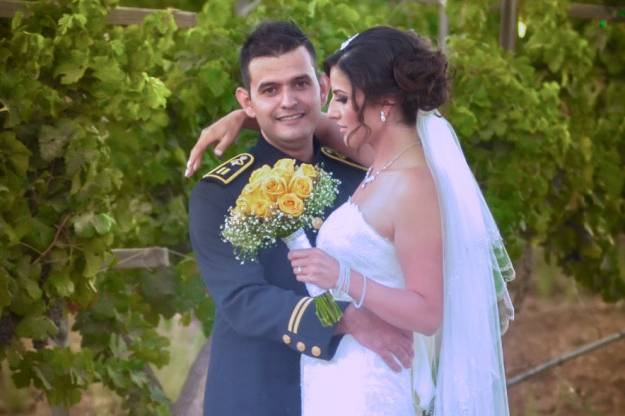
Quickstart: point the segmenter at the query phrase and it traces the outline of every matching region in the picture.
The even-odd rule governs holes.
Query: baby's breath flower
[[[332,177],[331,173],[327,172],[320,167],[306,164],[297,171],[313,183],[311,193],[303,192],[303,185],[298,188],[297,196],[303,203],[303,209],[284,209],[285,198],[282,199],[283,205],[281,210],[277,203],[281,182],[271,183],[268,187],[246,185],[244,194],[234,207],[230,207],[221,230],[223,240],[233,245],[236,258],[243,262],[256,260],[259,251],[274,245],[278,238],[286,237],[299,229],[313,226],[323,215],[326,208],[332,206],[336,198],[340,181]],[[285,170],[292,171],[295,161],[291,159],[281,159],[271,168],[266,165],[251,174],[250,184],[276,176],[272,175],[283,175]],[[262,210],[253,208],[259,206],[259,201],[263,202]],[[254,199],[248,199],[253,190]],[[267,207],[263,204],[267,202],[272,201]],[[276,194],[268,195],[267,192]]]

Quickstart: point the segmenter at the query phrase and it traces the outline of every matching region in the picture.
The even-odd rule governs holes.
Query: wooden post
[[[575,3],[571,3],[569,7],[569,16],[576,18],[587,19],[606,20],[610,21],[625,22],[625,7],[618,7],[610,6]]]
[[[156,12],[160,12],[164,10],[142,8],[118,7],[111,11],[107,17],[107,23],[118,25],[128,25],[142,22],[146,16]],[[196,13],[171,9],[165,9],[172,14],[177,26],[181,28],[195,27],[197,23]]]
[[[116,256],[117,261],[113,268],[119,269],[138,268],[150,268],[167,267],[170,265],[169,256],[169,252],[167,248],[157,247],[149,247],[147,248],[112,249],[112,253]]]
[[[21,1],[9,0],[2,0],[0,3],[0,17],[12,18],[18,10],[24,12],[26,11],[25,2]]]
[[[438,40],[439,48],[443,53],[447,52],[446,44],[446,40],[448,36],[449,27],[448,22],[448,18],[446,12],[446,0],[439,0],[439,15],[438,36]]]
[[[517,27],[517,0],[501,0],[500,10],[501,10],[500,30],[499,41],[501,47],[506,50],[513,51],[515,46]]]
[[[183,28],[194,27],[197,23],[196,13],[171,9],[160,10],[158,9],[138,8],[126,7],[117,7],[110,12],[106,19],[107,23],[115,25],[124,25],[137,24],[142,22],[147,15],[157,12],[168,11],[173,15],[178,27]],[[0,17],[12,18],[18,10],[27,15],[29,14],[27,6],[30,2],[14,0],[0,0]]]
[[[198,354],[188,373],[182,389],[179,396],[172,409],[174,416],[202,416],[203,412],[204,392],[205,392],[207,373],[210,361],[211,345],[211,338],[209,337],[203,347]]]
[[[571,3],[569,7],[569,15],[575,18],[604,20],[620,22],[625,22],[625,7],[597,5],[578,3]],[[148,14],[164,10],[154,9],[126,7],[118,7],[113,9],[107,18],[108,24],[128,25],[142,22]],[[0,18],[12,18],[18,10],[28,15],[27,6],[30,2],[18,0],[0,0]],[[182,28],[191,27],[197,25],[197,17],[196,13],[172,9],[165,9],[171,12],[178,26]],[[512,31],[516,32],[516,0],[502,0],[501,6],[502,12],[502,28],[504,24],[504,9],[514,12],[514,27],[506,25],[508,37]],[[259,4],[259,0],[239,0],[236,7],[237,13],[244,15],[248,13]],[[447,25],[446,14],[444,25],[440,24],[443,16],[439,14],[439,43],[442,35],[447,33]],[[447,0],[416,0],[421,3],[433,5],[437,4],[443,8]],[[514,7],[510,8],[511,3]]]

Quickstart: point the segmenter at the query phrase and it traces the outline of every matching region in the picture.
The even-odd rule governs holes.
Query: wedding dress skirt
[[[432,359],[434,351],[434,338],[414,333],[414,356],[413,367],[397,373],[390,369],[378,355],[362,346],[350,335],[344,335],[334,357],[330,362],[301,355],[302,416],[394,416],[421,415],[420,411],[429,409],[435,391],[432,370]],[[357,205],[349,200],[330,215],[321,227],[317,239],[317,247],[349,264],[351,268],[364,274],[370,279],[387,286],[397,288],[405,288],[405,282],[393,244],[381,235],[366,222]]]

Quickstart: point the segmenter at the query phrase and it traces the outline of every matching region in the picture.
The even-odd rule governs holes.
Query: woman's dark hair
[[[245,88],[249,89],[250,83],[249,64],[254,58],[271,56],[276,57],[292,51],[301,46],[304,46],[310,55],[313,65],[315,65],[316,57],[315,48],[307,37],[295,23],[287,21],[269,21],[260,24],[247,38],[240,52],[239,57],[241,76]]]
[[[410,31],[403,31],[388,27],[373,27],[359,34],[349,42],[347,46],[335,52],[324,61],[324,71],[329,76],[332,67],[337,66],[345,73],[352,85],[352,101],[359,116],[360,122],[364,125],[364,110],[368,103],[379,103],[381,99],[391,97],[395,99],[402,113],[403,121],[408,124],[414,124],[418,110],[428,111],[433,110],[444,104],[448,96],[447,61],[443,53],[433,50],[427,41]],[[364,94],[364,103],[359,107],[356,101],[356,90],[361,90]]]

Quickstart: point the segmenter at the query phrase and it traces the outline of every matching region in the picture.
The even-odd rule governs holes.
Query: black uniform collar
[[[257,160],[262,164],[266,163],[272,165],[278,160],[284,158],[293,158],[293,157],[285,153],[272,145],[261,135],[258,139],[257,144],[251,149]],[[313,137],[313,155],[312,162],[313,164],[319,161],[322,155],[320,141],[315,137]]]

